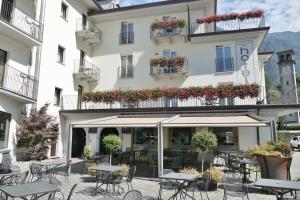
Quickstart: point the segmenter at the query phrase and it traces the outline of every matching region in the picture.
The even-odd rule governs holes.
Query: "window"
[[[229,47],[217,46],[216,49],[216,72],[229,72],[233,71],[233,60],[231,54],[231,48]]]
[[[62,63],[60,64],[64,64],[65,60],[65,48],[61,47],[63,46],[58,46],[58,55],[57,62]]]
[[[54,101],[54,105],[60,106],[61,97],[62,89],[55,87]]]
[[[164,50],[163,53],[163,57],[168,58],[172,58],[177,56],[177,52],[176,51]],[[177,71],[177,67],[175,66],[169,65],[164,68],[164,73],[176,73]]]
[[[121,44],[133,44],[134,42],[134,36],[133,27],[133,23],[122,22],[121,26],[120,43]]]
[[[67,16],[68,6],[64,3],[62,3],[61,6],[61,17],[66,20],[67,20]]]
[[[133,56],[131,55],[127,55],[125,56],[121,56],[121,70],[120,68],[121,73],[120,74],[120,78],[133,78]]]
[[[218,143],[218,147],[220,147],[220,146],[226,149],[226,146],[231,147],[229,146],[238,148],[238,133],[237,128],[225,127],[220,127],[216,128],[213,128],[211,129],[214,134],[215,132],[217,139]]]
[[[11,117],[9,113],[5,113],[0,111],[0,149],[3,148],[7,148],[8,146],[9,127],[10,121],[10,117]]]
[[[170,145],[173,146],[181,148],[179,147],[187,146],[191,145],[192,133],[195,131],[191,128],[171,128],[170,131],[170,137],[169,135],[170,141]]]

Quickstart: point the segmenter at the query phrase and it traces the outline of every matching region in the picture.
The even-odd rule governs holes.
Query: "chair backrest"
[[[131,190],[133,191],[129,191],[124,195],[123,200],[142,200],[143,198],[143,197],[141,192],[136,190]]]
[[[50,184],[58,186],[60,185],[60,183],[58,179],[54,177],[50,176],[50,177],[46,179],[48,180]]]
[[[77,187],[77,184],[74,184],[71,189],[68,196],[67,200],[71,200],[71,197],[74,192],[76,187]]]
[[[42,165],[40,164],[33,163],[31,164],[29,170],[30,168],[30,173],[33,175],[40,175],[42,172]]]
[[[11,157],[9,153],[5,153],[3,154],[2,155],[2,164],[6,165],[10,167],[12,163],[12,161]]]
[[[18,181],[19,184],[25,184],[29,174],[29,171],[24,171],[26,172],[22,173]]]
[[[228,172],[229,173],[225,173],[223,179],[223,185],[225,192],[229,191],[238,192],[243,192],[244,190],[244,186],[242,178],[240,173]]]
[[[130,167],[129,173],[127,179],[128,182],[132,182],[133,179],[135,175],[136,171],[136,166],[131,166],[133,167]]]
[[[104,156],[100,156],[99,159],[99,164],[108,163],[109,163],[110,159],[110,156],[108,155],[102,155]]]

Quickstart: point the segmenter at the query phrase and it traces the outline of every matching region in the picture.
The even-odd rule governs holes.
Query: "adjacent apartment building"
[[[16,121],[31,104],[40,107],[47,102],[50,103],[50,113],[56,116],[60,124],[61,132],[57,144],[52,146],[49,153],[49,157],[81,157],[85,145],[91,145],[94,155],[106,153],[101,139],[108,134],[116,134],[122,137],[123,142],[120,157],[124,162],[135,161],[140,174],[146,166],[153,176],[165,168],[177,169],[189,165],[196,165],[197,155],[191,144],[191,137],[197,130],[206,129],[213,131],[218,137],[218,151],[233,151],[246,150],[250,145],[262,144],[271,139],[276,139],[276,130],[275,121],[278,116],[292,112],[298,105],[265,105],[266,101],[264,66],[273,52],[258,52],[258,49],[269,30],[265,25],[263,12],[259,11],[245,14],[240,17],[236,14],[225,17],[203,17],[216,15],[217,1],[207,0],[176,0],[121,7],[112,1],[79,0],[39,1],[25,1],[2,0],[2,8],[8,1],[12,7],[7,8],[13,12],[18,6],[18,2],[23,2],[27,6],[20,5],[30,17],[25,17],[18,29],[12,20],[6,20],[7,15],[1,11],[0,49],[2,49],[0,69],[19,69],[12,75],[17,77],[18,82],[4,70],[0,71],[6,81],[1,81],[0,108],[1,112],[0,139],[4,151],[9,151],[15,156],[15,141],[14,137]],[[184,88],[209,86],[213,87],[239,85],[249,86],[255,84],[261,92],[254,97],[209,99],[205,97],[183,99],[175,97],[138,101],[120,101],[107,102],[83,99],[86,93],[132,90],[149,90],[157,88]]]

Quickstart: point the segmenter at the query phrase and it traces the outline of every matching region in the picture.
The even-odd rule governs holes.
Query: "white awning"
[[[136,116],[114,116],[112,117],[102,118],[84,121],[78,122],[76,122],[72,124],[74,128],[83,128],[88,127],[86,128],[99,127],[157,127],[159,122],[161,122],[169,118],[170,117],[156,117]]]
[[[253,118],[249,116],[179,116],[179,117],[172,120],[167,123],[163,123],[164,128],[165,127],[261,127],[268,126],[268,121],[263,121]]]

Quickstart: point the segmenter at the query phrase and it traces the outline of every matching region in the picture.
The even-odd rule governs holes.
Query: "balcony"
[[[41,44],[43,37],[43,27],[42,23],[34,19],[19,8],[15,7],[14,4],[13,4],[6,0],[2,0],[2,4],[0,16],[0,32],[8,37],[9,37],[27,46],[32,47],[36,46]]]
[[[81,19],[77,19],[76,28],[76,33],[77,37],[81,38],[83,41],[89,43],[90,45],[94,45],[101,44],[101,42],[102,32],[94,25],[91,22],[87,21],[85,22]]]
[[[18,102],[23,103],[32,103],[36,102],[37,96],[37,86],[38,82],[36,78],[35,77],[22,72],[6,64],[4,68],[0,69],[0,74],[4,75],[0,78],[0,92],[4,95],[9,96],[16,99]]]
[[[150,75],[156,79],[173,78],[186,78],[188,74],[188,64],[187,59],[186,57],[182,57],[176,56],[178,57],[170,58],[162,58],[164,57],[152,59],[150,61]]]
[[[265,18],[266,17],[262,16],[261,17],[245,19],[242,20],[238,19],[223,21],[209,23],[205,23],[199,24],[197,22],[191,23],[190,32],[191,35],[197,35],[201,36],[201,34],[212,33],[223,32],[241,30],[260,28],[266,27],[265,26]]]
[[[120,45],[129,44],[133,44],[134,42],[134,32],[123,32],[121,33],[120,34],[119,39],[119,43]]]
[[[224,104],[224,99],[217,99],[213,101],[209,101],[204,98],[190,98],[186,100],[180,100],[175,98],[173,99],[169,99],[161,98],[155,101],[143,101],[132,103],[115,102],[110,104],[93,102],[78,102],[78,96],[74,95],[66,95],[62,97],[63,109],[66,110],[79,110],[102,109],[117,109],[140,108],[169,108],[192,107],[215,106],[221,106],[244,105],[255,105],[257,101],[257,98],[252,98],[248,97],[244,99],[238,98],[233,98],[230,102],[230,104]]]
[[[84,59],[85,60],[75,60],[74,63],[74,68],[73,75],[75,79],[76,80],[80,81],[97,82],[100,78],[100,69],[96,66],[90,62]]]
[[[182,28],[178,27],[177,28],[165,29],[151,29],[150,32],[150,37],[156,44],[165,41],[167,41],[171,43],[175,41],[180,40],[186,41],[187,39],[187,28],[185,27]]]
[[[126,66],[120,66],[118,72],[119,76],[118,74],[119,79],[123,79],[132,78],[134,77],[134,69],[132,65],[128,65]]]
[[[226,72],[233,72],[234,70],[234,59],[232,58],[217,58],[216,60],[215,58],[216,72],[221,72],[219,73]]]

